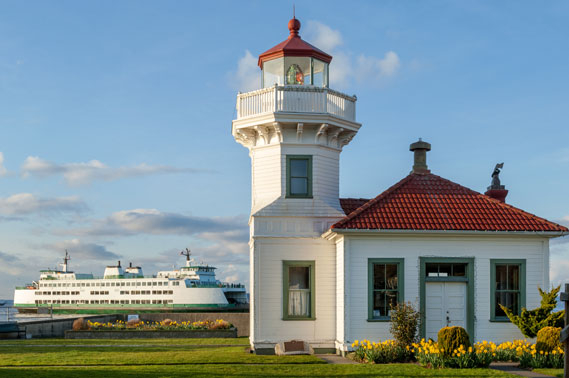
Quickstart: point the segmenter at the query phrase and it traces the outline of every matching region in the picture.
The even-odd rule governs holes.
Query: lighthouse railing
[[[237,118],[239,119],[261,115],[267,113],[279,112],[292,113],[311,113],[330,114],[351,121],[355,121],[355,105],[357,98],[354,96],[349,96],[340,92],[327,88],[308,86],[276,86],[245,93],[239,93],[237,99]]]

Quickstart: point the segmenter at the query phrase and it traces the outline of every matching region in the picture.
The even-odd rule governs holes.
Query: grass
[[[205,377],[352,377],[471,377],[513,377],[506,373],[488,369],[428,369],[412,364],[368,365],[370,364],[336,365],[327,364],[315,356],[261,356],[248,353],[246,347],[247,339],[183,339],[161,340],[48,340],[4,341],[0,342],[0,375],[15,378],[35,376],[57,378],[87,376],[91,378],[116,377],[175,377],[180,376]],[[239,343],[234,346],[223,346],[233,342]],[[99,345],[111,345],[106,348]]]
[[[563,369],[533,369],[533,371],[539,373],[552,376],[555,377],[563,378]]]
[[[126,339],[116,340],[103,339],[83,340],[79,339],[75,340],[71,339],[41,339],[19,340],[0,340],[0,352],[2,347],[38,345],[61,346],[107,345],[165,345],[169,346],[206,345],[238,345],[249,346],[249,339],[246,337],[240,337],[238,338],[199,338],[177,339],[134,339],[130,340]]]

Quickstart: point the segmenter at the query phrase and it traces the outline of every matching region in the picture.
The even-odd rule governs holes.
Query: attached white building
[[[430,144],[420,141],[410,145],[415,157],[412,173],[374,199],[339,199],[339,159],[342,148],[350,142],[361,126],[355,118],[355,98],[328,88],[328,66],[332,57],[302,40],[299,35],[300,21],[293,19],[289,22],[290,38],[259,56],[262,73],[262,89],[237,95],[237,116],[232,125],[232,133],[236,140],[249,149],[252,163],[252,208],[250,222],[250,271],[251,345],[259,353],[272,351],[276,343],[293,339],[309,341],[313,348],[347,351],[354,339],[389,339],[389,305],[401,301],[412,301],[420,310],[423,318],[421,336],[435,338],[441,326],[462,325],[474,340],[504,341],[523,336],[505,317],[498,304],[506,305],[515,311],[538,306],[540,300],[537,287],[549,288],[549,239],[568,234],[567,228],[525,212],[505,203],[506,190],[499,185],[481,194],[430,173],[425,160]]]

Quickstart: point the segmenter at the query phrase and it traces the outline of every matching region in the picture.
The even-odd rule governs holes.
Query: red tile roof
[[[566,227],[546,220],[467,188],[433,174],[422,174],[412,173],[375,198],[368,201],[364,199],[340,199],[340,203],[347,216],[333,225],[331,229],[372,229],[409,230],[457,230],[480,231],[544,231],[565,232],[569,231]]]
[[[289,37],[284,41],[266,51],[259,56],[258,63],[259,67],[263,70],[263,63],[266,61],[271,60],[285,56],[290,56],[313,57],[321,60],[327,63],[331,63],[332,56],[308,43],[301,38],[298,32],[300,28],[300,22],[295,19],[291,19],[288,25],[290,32]]]

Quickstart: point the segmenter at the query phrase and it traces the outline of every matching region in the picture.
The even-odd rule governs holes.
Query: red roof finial
[[[299,36],[299,30],[301,26],[301,24],[299,20],[297,20],[293,15],[293,18],[289,21],[288,26],[289,32],[290,30],[290,34],[289,38],[297,36]]]

